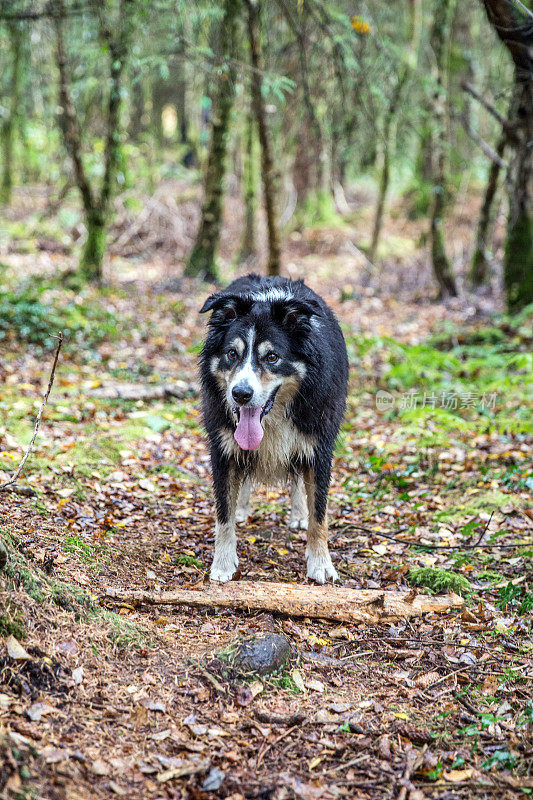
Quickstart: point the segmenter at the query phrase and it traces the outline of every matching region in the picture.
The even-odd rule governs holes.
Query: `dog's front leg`
[[[339,576],[332,563],[328,547],[327,503],[331,466],[330,460],[321,460],[314,467],[304,471],[304,479],[307,496],[309,519],[306,554],[307,562],[307,576],[323,585],[328,579],[337,580]]]
[[[294,530],[299,529],[308,530],[308,512],[304,480],[301,474],[296,473],[291,478],[291,505],[289,529]]]
[[[238,565],[235,528],[235,516],[238,496],[242,481],[242,476],[237,470],[234,463],[217,452],[213,453],[211,455],[217,518],[215,529],[215,548],[213,561],[210,572],[210,578],[215,581],[226,582],[232,579]]]
[[[251,481],[249,477],[247,477],[242,482],[238,496],[236,514],[236,522],[246,522],[251,512],[250,500],[251,488]]]

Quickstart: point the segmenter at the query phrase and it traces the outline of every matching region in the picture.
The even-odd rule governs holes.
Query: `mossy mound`
[[[411,585],[416,586],[424,586],[429,588],[436,593],[440,593],[452,591],[463,596],[471,591],[471,583],[463,576],[450,570],[428,567],[422,568],[411,568],[408,575],[408,580]]]

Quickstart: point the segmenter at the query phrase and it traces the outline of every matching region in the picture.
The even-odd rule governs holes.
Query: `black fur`
[[[210,368],[212,358],[222,356],[225,347],[237,334],[254,325],[259,339],[269,339],[283,355],[279,369],[284,374],[297,373],[291,363],[297,361],[305,363],[306,373],[296,394],[286,412],[298,430],[317,439],[312,458],[296,455],[286,472],[300,472],[312,466],[315,476],[315,515],[320,523],[325,515],[334,444],[343,418],[347,391],[348,362],[345,344],[340,327],[333,313],[324,301],[301,281],[294,282],[282,277],[261,277],[253,274],[235,281],[223,291],[208,298],[200,312],[212,311],[205,343],[200,358],[203,415],[209,440],[218,518],[221,523],[228,519],[228,490],[231,470],[242,471],[253,474],[258,451],[241,451],[238,459],[225,455],[220,443],[221,431],[234,431],[235,424],[223,392]],[[257,301],[251,294],[276,290],[290,294],[290,299]]]

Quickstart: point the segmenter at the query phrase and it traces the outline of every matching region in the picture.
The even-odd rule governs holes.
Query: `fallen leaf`
[[[6,645],[8,656],[13,659],[18,661],[31,660],[32,658],[25,649],[18,641],[13,635],[9,635],[6,640]]]
[[[57,710],[52,706],[44,702],[35,702],[29,708],[26,713],[31,720],[36,722],[40,721],[41,717],[55,712]]]
[[[82,666],[80,666],[72,671],[72,677],[76,685],[80,685],[83,681],[84,671]]]
[[[305,686],[307,688],[317,692],[322,693],[325,691],[325,685],[321,681],[313,679],[309,679],[311,680],[306,681]]]
[[[446,780],[450,782],[457,783],[463,782],[469,779],[472,775],[474,771],[472,768],[461,770],[452,770],[443,772],[442,777]]]
[[[101,759],[96,759],[92,764],[91,768],[93,773],[97,775],[103,776],[107,776],[110,771],[109,765]]]
[[[291,672],[291,676],[296,686],[300,692],[306,692],[305,685],[301,672],[297,669],[293,669]]]
[[[253,701],[254,697],[251,690],[248,686],[239,686],[236,692],[235,697],[235,701],[238,706],[242,707],[246,707]]]
[[[205,779],[202,785],[203,791],[215,791],[219,789],[223,782],[225,777],[225,773],[216,767],[213,767]]]

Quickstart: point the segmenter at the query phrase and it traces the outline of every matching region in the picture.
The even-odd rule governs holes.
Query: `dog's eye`
[[[228,359],[231,361],[237,359],[237,353],[235,349],[230,349],[227,354]]]
[[[278,362],[279,360],[279,356],[275,353],[272,351],[266,355],[266,359],[269,364],[274,364]]]

